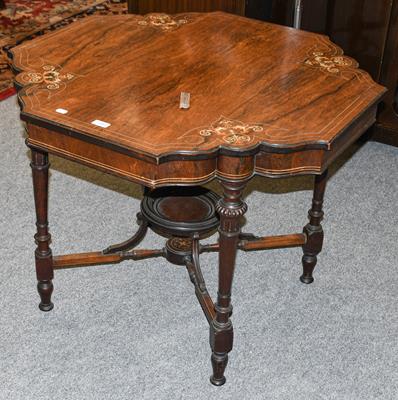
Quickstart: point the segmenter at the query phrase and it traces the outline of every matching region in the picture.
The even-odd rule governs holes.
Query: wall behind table
[[[244,15],[245,13],[245,0],[128,0],[129,12],[133,13],[144,14],[154,12],[162,12],[171,14],[183,12],[206,12],[220,10],[237,14]]]
[[[389,90],[381,105],[375,130],[382,141],[398,145],[398,12],[398,0],[303,0],[303,7],[302,29],[327,34],[331,40],[343,48],[344,52],[358,61],[361,68],[369,72],[375,80],[386,86]],[[249,0],[247,11],[248,16],[276,23],[292,26],[295,0]]]

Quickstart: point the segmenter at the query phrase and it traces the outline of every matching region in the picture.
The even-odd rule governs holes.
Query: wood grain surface
[[[22,110],[22,118],[36,125],[102,146],[112,146],[117,151],[143,157],[157,164],[170,155],[176,159],[214,158],[219,152],[234,155],[263,151],[280,153],[316,149],[330,150],[339,135],[347,134],[355,122],[378,102],[385,89],[372,81],[368,74],[357,68],[357,63],[323,36],[219,12],[204,14],[181,14],[174,16],[163,15],[90,17],[44,37],[26,43],[12,50],[14,69],[19,73],[16,78]],[[179,109],[180,92],[190,92],[192,105],[189,110]],[[101,126],[93,125],[93,121],[100,121]]]

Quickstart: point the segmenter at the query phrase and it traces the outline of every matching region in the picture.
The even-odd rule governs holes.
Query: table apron
[[[172,160],[158,164],[144,160],[62,133],[54,131],[28,123],[27,127],[28,137],[27,142],[29,146],[94,168],[115,175],[152,188],[171,185],[197,185],[206,183],[216,178],[232,181],[246,181],[255,175],[277,178],[307,174],[321,174],[336,158],[371,126],[375,122],[376,107],[373,107],[360,117],[342,134],[332,144],[329,150],[319,149],[308,149],[296,150],[288,153],[279,151],[261,151],[254,155],[240,155],[232,156],[219,154],[205,159],[196,159]]]

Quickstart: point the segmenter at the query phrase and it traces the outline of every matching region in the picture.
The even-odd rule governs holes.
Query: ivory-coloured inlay
[[[200,130],[199,134],[204,137],[215,137],[220,138],[226,143],[232,145],[242,145],[247,144],[253,141],[255,133],[263,132],[264,128],[262,125],[256,124],[246,124],[240,121],[230,119],[223,117],[221,117],[208,128]]]
[[[164,31],[168,31],[176,29],[185,24],[189,22],[187,19],[182,17],[176,18],[166,14],[149,14],[137,23],[142,26],[151,26],[160,29]]]
[[[305,62],[305,64],[314,67],[320,68],[320,69],[330,73],[336,74],[340,73],[343,69],[352,67],[357,68],[353,61],[349,58],[345,56],[341,55],[336,56],[332,56],[320,51],[314,51],[311,55]]]
[[[60,84],[73,79],[75,75],[68,73],[61,73],[59,69],[52,65],[42,65],[42,72],[24,72],[21,77],[23,82],[30,84],[45,84],[47,89],[52,90],[56,90],[60,88]]]

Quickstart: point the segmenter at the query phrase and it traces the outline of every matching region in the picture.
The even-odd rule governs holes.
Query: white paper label
[[[95,120],[90,123],[97,126],[98,126],[102,128],[107,128],[112,125],[111,124],[100,120]]]
[[[180,101],[180,108],[183,109],[189,109],[190,107],[190,102],[191,94],[187,92],[181,92]]]
[[[63,114],[67,114],[68,112],[68,110],[61,108],[59,108],[55,110],[57,113]]]

